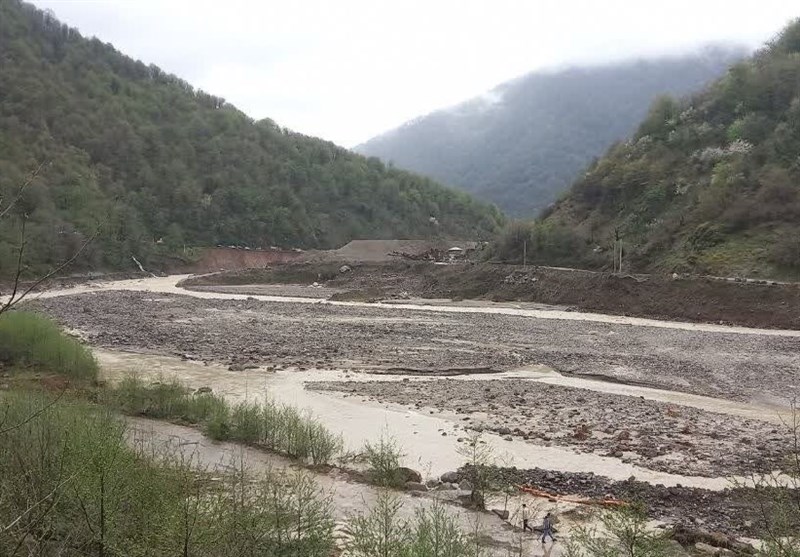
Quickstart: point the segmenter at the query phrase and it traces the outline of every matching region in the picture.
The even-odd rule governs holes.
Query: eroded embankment
[[[800,285],[722,280],[702,277],[671,277],[652,275],[623,276],[578,270],[487,264],[436,265],[424,262],[354,263],[349,265],[350,272],[340,273],[341,262],[329,263],[302,263],[194,277],[185,282],[187,288],[218,285],[305,284],[319,282],[328,287],[342,290],[334,299],[365,300],[388,299],[402,295],[423,298],[470,299],[531,302],[570,307],[583,311],[664,319],[733,324],[750,327],[800,329]]]

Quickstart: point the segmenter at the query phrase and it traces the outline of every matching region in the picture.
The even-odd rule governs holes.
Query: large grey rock
[[[445,473],[440,476],[440,480],[445,483],[459,483],[459,476],[458,472],[451,471]]]
[[[428,491],[428,487],[424,484],[419,482],[410,481],[405,483],[405,489],[409,491],[426,492]]]
[[[420,473],[412,469],[405,467],[398,467],[395,472],[398,478],[402,480],[403,483],[413,482],[420,483],[422,482],[422,478]]]

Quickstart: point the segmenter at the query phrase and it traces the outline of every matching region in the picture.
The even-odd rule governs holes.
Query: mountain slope
[[[565,198],[558,202],[545,221],[551,226],[564,225],[592,244],[608,246],[615,229],[627,246],[629,268],[655,270],[795,277],[800,276],[800,20],[786,28],[778,38],[750,59],[735,66],[707,90],[680,102],[666,97],[655,103],[633,139],[613,148],[580,179]]]
[[[123,55],[96,39],[87,39],[49,15],[17,0],[0,1],[0,193],[7,202],[28,174],[42,162],[49,163],[26,191],[16,215],[28,214],[28,261],[40,268],[64,258],[102,221],[105,229],[82,263],[86,266],[123,267],[131,265],[131,254],[142,260],[155,253],[196,245],[233,244],[332,247],[354,238],[482,237],[494,230],[501,216],[497,210],[424,178],[384,166],[380,161],[356,155],[331,143],[293,133],[268,120],[254,121],[219,98],[194,89],[187,82]],[[13,265],[19,220],[0,223],[0,276]]]
[[[646,114],[649,104],[661,93],[683,94],[696,90],[723,73],[732,62],[744,57],[744,50],[736,48],[710,48],[696,55],[628,62],[596,67],[574,68],[559,71],[534,73],[499,86],[486,96],[418,119],[356,147],[356,151],[393,162],[399,167],[419,172],[493,202],[508,213],[519,216],[530,216],[551,203],[571,184],[594,157],[602,155],[613,142],[628,137]]]

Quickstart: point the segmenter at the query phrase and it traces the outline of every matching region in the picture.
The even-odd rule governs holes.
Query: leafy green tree
[[[235,245],[334,248],[354,238],[427,238],[431,237],[488,238],[503,221],[498,210],[422,177],[396,170],[327,142],[288,131],[269,120],[255,121],[214,95],[197,90],[183,80],[129,58],[95,39],[86,39],[48,14],[18,0],[0,1],[0,83],[0,199],[8,199],[37,161],[52,161],[28,188],[13,214],[19,219],[25,214],[32,241],[26,273],[40,273],[103,222],[106,229],[76,263],[81,267],[130,268],[132,255],[146,264],[151,257],[182,253],[183,246]],[[0,223],[0,278],[13,274],[14,222]],[[430,215],[437,217],[440,227],[430,226]]]

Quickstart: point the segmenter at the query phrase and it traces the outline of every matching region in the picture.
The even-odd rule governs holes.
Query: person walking
[[[532,532],[535,530],[529,525],[530,514],[526,504],[523,504],[522,507],[523,532],[528,531],[528,530]]]
[[[546,544],[546,538],[549,534],[552,542],[555,542],[556,540],[553,535],[553,521],[552,516],[549,511],[545,516],[543,520],[542,529],[542,539],[541,537],[542,544]]]

